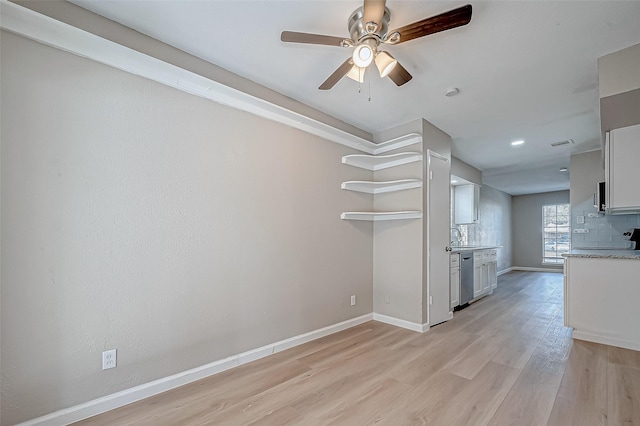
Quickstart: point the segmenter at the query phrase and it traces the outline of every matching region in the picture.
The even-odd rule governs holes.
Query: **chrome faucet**
[[[451,231],[455,231],[456,234],[457,232],[457,238],[454,239],[453,237],[451,240],[451,245],[454,246],[460,246],[462,239],[462,235],[459,229],[455,228],[451,228]],[[454,241],[458,242],[454,245]],[[453,234],[453,232],[450,233]]]

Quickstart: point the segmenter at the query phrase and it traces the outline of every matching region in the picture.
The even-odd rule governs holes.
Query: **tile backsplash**
[[[576,229],[585,229],[590,232],[583,234],[579,234],[572,232],[572,248],[617,248],[621,249],[634,248],[634,243],[629,241],[629,238],[624,236],[623,233],[632,231],[635,228],[640,228],[640,214],[613,215],[598,213],[592,204],[592,200],[589,200],[572,207],[571,214],[572,231]],[[584,217],[584,223],[578,223],[578,216]]]

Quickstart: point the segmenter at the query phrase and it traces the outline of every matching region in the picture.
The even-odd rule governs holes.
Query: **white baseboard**
[[[636,351],[640,351],[640,341],[630,341],[614,337],[601,335],[587,332],[579,331],[574,329],[572,333],[574,339],[582,340],[628,349]]]
[[[513,271],[520,271],[539,272],[563,273],[563,268],[545,268],[523,267],[519,267],[515,266],[511,268],[509,268]]]
[[[499,276],[512,271],[513,269],[514,268],[510,267],[508,268],[507,268],[503,270],[497,272],[497,276]]]
[[[258,348],[179,373],[131,388],[37,418],[21,423],[16,426],[50,426],[73,423],[166,391],[190,383],[267,356],[367,322],[374,318],[371,313],[286,339]]]
[[[429,324],[420,324],[380,314],[376,313],[373,313],[373,320],[381,322],[403,328],[418,332],[423,333],[429,330],[430,328]]]

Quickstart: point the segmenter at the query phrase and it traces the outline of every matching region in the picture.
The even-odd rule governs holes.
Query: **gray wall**
[[[513,267],[540,268],[561,269],[563,265],[543,265],[542,260],[542,241],[543,237],[542,232],[542,205],[570,203],[570,196],[569,191],[557,191],[554,192],[515,196],[512,199],[513,259]]]
[[[571,156],[570,162],[571,214],[572,229],[588,229],[588,234],[578,234],[572,233],[572,248],[631,248],[633,243],[629,242],[627,237],[623,236],[624,233],[640,226],[640,214],[614,215],[606,215],[599,213],[593,205],[593,196],[597,183],[604,180],[604,170],[602,166],[602,156],[599,150]],[[579,215],[584,219],[584,223],[578,223]]]
[[[342,180],[370,180],[373,173],[340,164],[340,158],[352,150],[295,130],[4,32],[1,37],[1,246],[2,425],[9,425],[367,313],[372,312],[372,224],[340,221],[341,210],[372,210],[372,198],[340,190]],[[101,372],[101,351],[118,348],[118,368]],[[358,305],[350,307],[349,297],[357,294]]]

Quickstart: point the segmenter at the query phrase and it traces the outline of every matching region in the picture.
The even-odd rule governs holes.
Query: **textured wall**
[[[339,220],[341,210],[371,210],[372,200],[340,189],[341,180],[372,178],[372,173],[342,165],[340,157],[353,151],[322,139],[3,32],[1,39],[2,68],[1,227],[2,425],[9,425],[338,322],[372,312],[372,225]],[[101,351],[118,348],[118,368],[101,371]],[[351,293],[359,296],[356,307],[348,305]]]
[[[452,225],[456,228],[460,230],[463,237],[466,235],[466,241],[462,241],[463,244],[475,246],[481,245],[486,246],[498,246],[502,247],[498,251],[498,271],[502,271],[513,266],[512,259],[513,242],[512,221],[512,196],[503,192],[486,185],[482,185],[480,189],[479,206],[479,220],[477,224],[459,225]],[[453,209],[451,209],[451,223],[453,223]],[[453,233],[452,238],[457,237]]]

